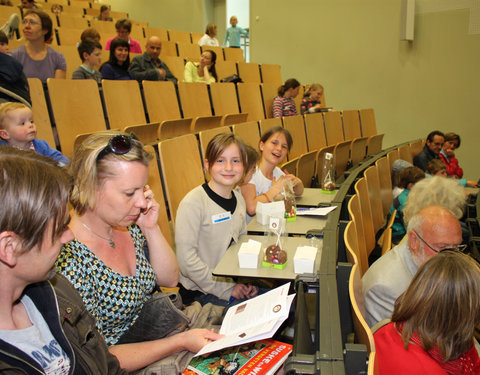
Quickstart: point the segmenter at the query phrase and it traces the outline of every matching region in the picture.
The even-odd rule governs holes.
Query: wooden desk
[[[269,278],[294,280],[298,276],[294,272],[294,266],[293,259],[298,246],[312,246],[312,241],[303,237],[285,237],[284,242],[288,260],[286,268],[282,270],[271,268],[263,267],[262,262],[263,254],[266,247],[273,244],[266,242],[270,240],[265,236],[259,236],[245,235],[240,237],[239,242],[229,247],[219,263],[212,272],[214,276],[246,277],[259,278]],[[238,251],[242,243],[247,241],[252,239],[262,243],[262,247],[258,259],[258,269],[239,268],[238,255]],[[322,253],[322,240],[316,239],[314,243],[318,248],[317,254],[314,265],[314,270],[319,270]]]
[[[309,230],[313,229],[322,230],[326,225],[328,216],[297,216],[295,221],[289,222],[286,223],[286,233],[289,235],[305,235]],[[256,217],[252,217],[254,218],[247,224],[247,230],[248,234],[259,234],[263,235],[268,228],[268,225],[262,225],[258,223]]]
[[[324,204],[330,204],[334,199],[336,195],[337,191],[331,194],[326,193],[322,192],[320,188],[305,188],[303,193],[301,197],[296,197],[296,202],[297,206],[302,207],[317,207]]]

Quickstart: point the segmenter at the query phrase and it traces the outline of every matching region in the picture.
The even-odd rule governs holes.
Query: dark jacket
[[[127,374],[126,370],[121,369],[117,358],[108,352],[105,341],[95,327],[95,320],[87,311],[80,296],[73,286],[61,275],[57,274],[52,280],[30,285],[23,292],[30,297],[46,321],[52,334],[70,359],[71,367],[70,374],[93,374],[97,375],[110,374]],[[30,356],[0,339],[0,374],[44,374],[43,370]]]
[[[0,92],[0,98],[4,98],[8,101],[21,101],[9,95],[8,92],[11,92],[19,96],[28,102],[31,103],[29,92],[29,88],[27,80],[23,72],[23,68],[21,63],[11,56],[0,52],[0,85],[6,92]]]
[[[415,156],[413,160],[413,164],[424,171],[426,171],[427,167],[427,165],[431,160],[435,159],[439,159],[439,155],[435,153],[430,150],[426,144],[423,149],[419,154]]]
[[[134,57],[131,62],[130,69],[131,74],[134,78],[140,82],[144,80],[157,81],[161,80],[157,69],[163,68],[166,72],[166,76],[163,80],[167,81],[171,81],[175,84],[177,83],[177,79],[172,73],[167,66],[162,60],[158,59],[159,65],[157,67],[151,57],[145,52],[141,55]]]

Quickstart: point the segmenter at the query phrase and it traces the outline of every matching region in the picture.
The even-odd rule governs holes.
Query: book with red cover
[[[292,345],[269,339],[263,340],[225,349],[218,352],[211,353],[208,357],[194,357],[183,374],[186,375],[192,375],[196,374],[203,375],[213,374],[224,375],[269,375],[274,373],[284,362],[292,350]]]

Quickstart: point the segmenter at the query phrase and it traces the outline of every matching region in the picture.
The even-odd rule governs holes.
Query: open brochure
[[[225,316],[221,327],[219,333],[226,336],[205,346],[194,356],[202,355],[229,347],[243,344],[264,339],[271,338],[281,325],[288,317],[291,305],[296,294],[288,295],[290,283],[287,283],[266,293],[229,308]]]

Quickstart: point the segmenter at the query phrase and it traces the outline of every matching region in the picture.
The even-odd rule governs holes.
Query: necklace
[[[111,238],[106,238],[92,230],[88,225],[81,221],[80,221],[83,226],[92,233],[98,237],[106,241],[108,241],[111,248],[115,248],[115,243],[113,240],[114,235],[113,234],[113,228]]]

